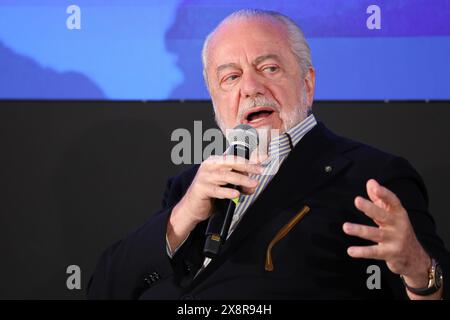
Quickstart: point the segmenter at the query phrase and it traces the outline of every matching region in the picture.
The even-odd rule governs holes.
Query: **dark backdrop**
[[[0,106],[0,253],[0,298],[23,298],[44,299],[51,298],[74,299],[83,298],[88,279],[100,254],[105,247],[140,225],[159,208],[161,196],[167,178],[178,173],[184,167],[173,165],[170,158],[171,150],[176,143],[170,140],[172,130],[183,127],[193,132],[193,120],[203,120],[203,130],[214,126],[212,108],[209,102],[162,102],[12,101],[1,101]],[[314,108],[315,115],[337,133],[368,143],[389,152],[406,157],[422,175],[428,187],[431,202],[430,209],[436,219],[439,233],[449,248],[450,244],[450,213],[446,202],[449,190],[450,166],[449,137],[450,102],[422,102],[317,102]],[[80,266],[82,271],[82,290],[68,290],[66,286],[66,267],[73,264]]]

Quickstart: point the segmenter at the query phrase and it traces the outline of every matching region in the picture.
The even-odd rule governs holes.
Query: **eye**
[[[225,82],[229,82],[234,80],[238,78],[238,75],[236,74],[231,74],[233,75],[226,76],[223,81]]]
[[[222,81],[222,83],[226,84],[231,83],[239,77],[239,75],[237,74],[231,74],[226,76],[225,76]]]
[[[269,65],[271,66],[266,66],[262,68],[262,71],[265,73],[272,74],[276,73],[279,69],[279,67],[274,65]]]

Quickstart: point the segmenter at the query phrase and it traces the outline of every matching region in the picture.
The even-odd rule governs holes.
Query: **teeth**
[[[261,117],[256,119],[255,119],[250,122],[257,122],[262,120],[266,117]]]
[[[253,122],[258,122],[263,120],[271,115],[271,113],[266,116],[259,117],[255,119],[253,119],[250,121],[248,122],[255,123]]]
[[[263,110],[261,111],[255,112],[254,114],[250,114],[247,118],[248,120],[248,122],[257,122],[265,118],[270,116],[273,112],[274,111]]]

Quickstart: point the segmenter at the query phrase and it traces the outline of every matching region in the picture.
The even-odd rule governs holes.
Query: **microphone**
[[[214,210],[209,220],[206,232],[206,239],[203,251],[204,255],[209,258],[215,258],[220,252],[222,246],[226,241],[232,218],[239,198],[234,199],[216,199],[215,203]],[[244,158],[248,160],[251,154],[258,145],[258,132],[251,126],[246,124],[242,124],[237,126],[228,134],[227,139],[230,145],[224,154],[229,155],[233,155]],[[239,190],[239,186],[228,184],[226,187]]]

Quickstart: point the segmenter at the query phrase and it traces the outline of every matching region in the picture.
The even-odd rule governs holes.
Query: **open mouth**
[[[270,117],[274,112],[275,111],[271,108],[267,107],[263,107],[259,108],[255,108],[251,110],[246,114],[244,118],[246,123],[250,124],[257,123],[261,121]]]

